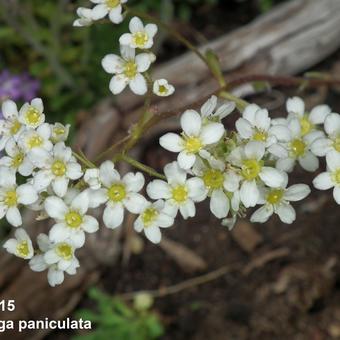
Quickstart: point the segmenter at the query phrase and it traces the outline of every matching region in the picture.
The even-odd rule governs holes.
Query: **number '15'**
[[[1,300],[0,303],[0,311],[4,312],[5,311],[9,311],[11,312],[15,310],[15,301],[13,300]]]

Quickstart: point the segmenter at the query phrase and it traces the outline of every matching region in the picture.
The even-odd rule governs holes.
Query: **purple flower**
[[[20,87],[21,95],[22,100],[26,101],[30,101],[36,97],[38,92],[40,88],[40,84],[39,80],[33,78],[27,73],[25,73],[21,75],[21,80],[20,78],[21,83]]]
[[[15,76],[11,75],[9,71],[5,70],[0,74],[0,99],[4,99],[9,98],[15,101],[20,99],[21,95],[20,86],[21,85],[20,76]]]

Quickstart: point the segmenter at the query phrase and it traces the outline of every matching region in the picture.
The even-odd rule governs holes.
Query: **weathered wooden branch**
[[[257,73],[282,74],[293,74],[304,71],[322,60],[340,47],[340,0],[294,0],[275,8],[252,23],[220,38],[202,47],[202,51],[211,48],[218,54],[223,70],[232,79],[237,76]],[[50,288],[47,283],[46,273],[39,274],[31,272],[24,262],[4,253],[1,258],[0,289],[2,298],[15,299],[17,306],[15,313],[1,313],[2,319],[37,319],[48,317],[53,319],[66,317],[78,303],[83,293],[89,285],[96,281],[103,270],[103,258],[108,257],[114,262],[119,252],[118,234],[103,228],[97,235],[91,235],[81,253],[81,270],[77,276],[66,278],[64,285],[57,288]],[[129,123],[135,119],[133,113],[126,118],[126,114],[137,110],[141,103],[141,98],[126,93],[119,98],[115,109],[110,101],[105,101],[98,106],[91,118],[80,127],[76,148],[80,148],[91,158],[123,135],[119,128],[126,128]],[[217,86],[203,63],[190,52],[156,68],[154,78],[165,78],[175,85],[177,90],[174,96],[156,104],[159,112],[188,105],[212,92]],[[46,223],[42,222],[32,227],[34,217],[29,213],[26,217],[25,225],[33,235],[43,230],[46,232]],[[41,339],[47,332],[31,331],[29,339]],[[14,333],[12,339],[27,339],[27,334]],[[0,338],[8,338],[8,334],[4,334]]]

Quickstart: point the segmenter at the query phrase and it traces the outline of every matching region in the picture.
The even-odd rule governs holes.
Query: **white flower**
[[[16,104],[12,100],[7,100],[3,102],[1,110],[3,115],[4,119],[0,119],[0,151],[4,149],[8,140],[12,137],[17,137],[21,133],[24,128],[22,124],[19,121],[19,116]]]
[[[160,200],[153,203],[146,202],[141,213],[134,223],[134,227],[137,232],[140,232],[144,230],[145,236],[152,242],[156,244],[161,241],[161,233],[160,228],[168,228],[174,224],[174,217],[173,217],[166,213],[164,201]]]
[[[33,164],[38,163],[42,159],[44,159],[48,157],[50,151],[52,150],[53,146],[52,142],[49,140],[51,135],[51,129],[48,123],[44,123],[35,130],[33,129],[29,129],[22,132],[18,138],[18,143],[21,148],[26,152]],[[34,155],[31,154],[34,149]]]
[[[20,228],[18,228],[15,232],[15,238],[10,239],[5,242],[3,246],[8,252],[17,256],[18,257],[25,259],[29,259],[33,257],[34,253],[34,251],[30,237],[28,235],[24,229]]]
[[[166,210],[170,215],[175,217],[179,210],[184,219],[190,217],[194,217],[196,213],[195,202],[199,202],[204,200],[206,196],[206,191],[202,179],[194,177],[187,179],[187,174],[184,170],[180,168],[177,162],[173,162],[164,166],[164,172],[167,179],[167,182],[157,179],[152,181],[147,187],[147,192],[150,198],[157,200],[163,198],[166,202]]]
[[[98,168],[94,168],[92,169],[87,169],[85,172],[84,177],[84,181],[88,184],[91,189],[95,190],[100,189],[101,185],[100,178],[100,173]]]
[[[192,167],[195,162],[197,156],[205,147],[216,143],[223,137],[225,130],[223,124],[214,122],[203,125],[201,116],[195,110],[187,110],[181,117],[181,126],[184,132],[180,135],[173,133],[168,133],[161,137],[159,141],[163,148],[172,152],[179,152],[178,158],[177,158],[179,166],[184,169],[188,169]]]
[[[141,53],[136,56],[135,54],[135,50],[127,46],[121,45],[121,57],[114,54],[110,54],[105,56],[102,61],[102,65],[105,71],[110,74],[114,74],[113,78],[111,79],[109,87],[113,94],[118,94],[122,92],[128,84],[131,90],[131,91],[138,95],[144,95],[147,91],[147,83],[145,77],[141,74],[148,70],[152,62],[149,53]]]
[[[340,115],[337,113],[330,113],[326,118],[324,124],[324,128],[328,136],[329,137],[319,138],[314,141],[311,146],[311,151],[316,155],[321,157],[326,155],[330,151],[334,150],[340,153]]]
[[[64,142],[67,140],[69,133],[70,128],[70,124],[64,125],[60,123],[56,123],[53,125],[51,125],[51,136],[50,138],[53,144],[54,143],[55,144],[59,142]]]
[[[225,226],[229,229],[227,230],[232,230],[234,227],[237,221],[237,216],[235,215],[231,216],[233,217],[223,219],[222,222],[222,226]]]
[[[154,80],[153,89],[153,93],[158,96],[165,97],[172,95],[175,91],[175,89],[173,85],[169,84],[167,80],[165,79],[160,79],[155,81]]]
[[[282,222],[290,224],[296,219],[296,213],[290,202],[300,201],[309,195],[311,191],[308,185],[303,184],[299,184],[293,185],[287,188],[288,180],[288,176],[285,176],[285,182],[281,187],[277,188],[263,188],[261,191],[261,196],[258,204],[263,204],[263,206],[254,212],[251,217],[251,222],[255,222],[262,223],[266,222],[273,213],[277,214]]]
[[[0,170],[0,219],[2,219],[5,215],[8,222],[15,227],[22,225],[22,220],[20,212],[18,208],[19,205],[28,205],[32,204],[38,200],[38,196],[32,185],[28,184],[17,186],[15,173],[7,168],[3,167]]]
[[[198,159],[195,164],[192,170],[194,174],[202,179],[206,188],[206,192],[210,198],[210,211],[218,218],[224,218],[228,215],[230,208],[230,200],[233,196],[233,193],[239,189],[240,176],[231,170],[226,170],[224,162],[219,162],[215,160],[208,166],[202,161]]]
[[[71,148],[64,146],[66,145],[62,142],[56,144],[48,157],[44,159],[43,158],[39,159],[39,164],[37,164],[40,169],[34,176],[33,180],[33,184],[37,191],[40,192],[45,189],[51,184],[56,196],[62,197],[66,194],[69,183],[69,181],[79,179],[82,175],[81,167],[73,156]]]
[[[128,173],[121,178],[120,174],[114,168],[114,164],[110,161],[105,161],[100,167],[100,173],[99,175],[103,188],[96,190],[89,189],[90,203],[91,207],[95,208],[102,204],[106,203],[106,205],[103,216],[104,224],[109,228],[115,228],[121,225],[124,219],[124,208],[134,214],[139,214],[143,208],[145,203],[145,198],[137,193],[143,188],[145,181],[144,176],[140,173]]]
[[[327,190],[333,188],[333,195],[336,202],[340,205],[340,153],[334,151],[330,151],[326,156],[327,165],[328,171],[320,174],[313,180],[314,187],[320,190]]]
[[[41,254],[34,256],[29,263],[31,270],[38,272],[41,272],[48,269],[48,282],[53,287],[60,284],[64,281],[64,272],[70,275],[76,274],[76,271],[79,266],[79,262],[74,253],[76,249],[73,243],[69,240],[59,243],[52,243],[46,234],[38,234],[37,241]]]
[[[226,117],[231,113],[234,111],[236,105],[232,102],[229,102],[222,105],[218,108],[216,110],[217,104],[217,97],[215,96],[211,96],[203,105],[201,108],[200,112],[203,119],[205,119],[219,121]]]
[[[43,112],[44,108],[42,100],[40,98],[36,98],[32,100],[30,104],[29,103],[25,103],[22,107],[19,112],[19,121],[23,124],[29,128],[35,129],[45,122],[45,116]]]
[[[108,14],[109,14],[109,18],[113,23],[118,24],[122,22],[123,21],[122,10],[122,4],[126,3],[129,0],[91,0],[92,4],[93,3],[97,5],[92,9],[92,17],[94,20],[98,20],[103,18]]]
[[[280,187],[284,181],[284,174],[280,171],[272,167],[264,166],[263,158],[265,155],[265,147],[262,142],[254,141],[249,141],[245,147],[238,147],[232,151],[229,157],[231,163],[240,168],[240,174],[243,179],[240,190],[240,199],[246,208],[255,206],[259,200],[260,194],[258,187],[258,183],[264,182],[268,186],[274,188]]]
[[[96,232],[99,228],[98,221],[93,217],[85,214],[89,207],[89,199],[88,194],[85,190],[74,198],[68,206],[61,198],[54,196],[48,197],[45,201],[45,209],[48,215],[56,220],[57,224],[52,227],[49,233],[50,240],[54,242],[62,242],[68,239],[72,240],[75,246],[82,247],[85,242],[85,232],[92,233]]]
[[[305,111],[305,106],[304,101],[298,97],[294,97],[287,100],[286,104],[286,108],[289,114],[288,117],[288,121],[292,118],[298,118],[301,128],[301,133],[302,137],[306,135],[315,130],[316,125],[323,124],[326,117],[332,110],[326,105],[319,105],[313,108],[309,113]]]
[[[77,14],[79,18],[77,19],[73,22],[73,26],[78,27],[90,26],[93,22],[93,20],[92,9],[81,7],[80,6],[77,10]]]
[[[277,140],[287,142],[289,139],[290,135],[288,127],[284,125],[271,125],[271,120],[266,109],[262,109],[255,104],[252,104],[247,106],[242,114],[242,118],[239,118],[236,122],[236,128],[238,132],[241,139],[258,141],[265,143],[266,147],[269,147],[274,144]]]
[[[119,40],[120,44],[129,46],[132,48],[146,49],[150,49],[153,45],[153,39],[156,34],[158,30],[157,25],[153,24],[147,24],[144,28],[143,22],[137,17],[133,17],[130,21],[129,25],[130,33],[126,33],[121,36]]]
[[[290,137],[288,143],[280,143],[287,151],[286,155],[282,154],[282,156],[278,160],[276,164],[277,168],[284,171],[291,172],[295,165],[296,161],[298,161],[302,168],[308,171],[312,172],[316,170],[319,166],[319,161],[317,157],[310,151],[311,144],[317,139],[323,136],[323,132],[315,130],[307,134],[303,135],[301,129],[301,125],[298,119],[294,118],[288,122],[288,127],[290,131]]]
[[[6,144],[5,150],[8,155],[3,157],[0,159],[0,166],[5,166],[26,177],[31,175],[33,171],[34,167],[32,163],[26,155],[24,151],[18,146],[14,139],[15,138],[10,138]]]

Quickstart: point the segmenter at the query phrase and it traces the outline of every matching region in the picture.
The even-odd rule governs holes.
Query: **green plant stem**
[[[124,161],[129,164],[138,169],[150,175],[151,176],[164,180],[166,180],[166,177],[163,175],[159,173],[152,168],[136,160],[125,154],[120,154],[115,157],[115,160],[120,160]]]
[[[244,111],[244,110],[249,104],[248,102],[224,90],[221,91],[216,94],[221,98],[226,99],[235,103],[238,110],[242,112]]]
[[[76,158],[84,165],[88,168],[96,168],[96,165],[86,158],[85,155],[81,155],[73,151],[73,156]]]

